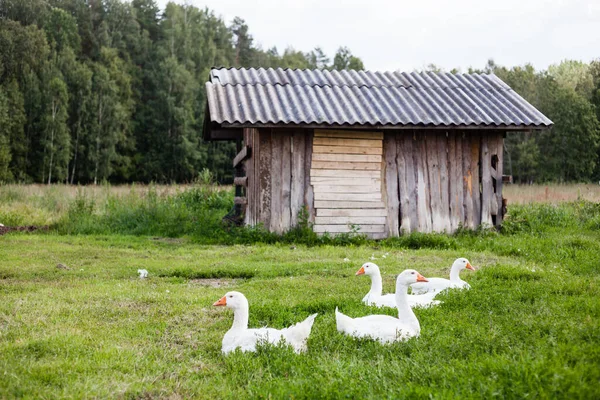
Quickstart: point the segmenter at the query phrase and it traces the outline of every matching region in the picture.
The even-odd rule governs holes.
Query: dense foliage
[[[205,97],[203,84],[212,66],[363,69],[362,61],[342,46],[332,62],[319,48],[305,54],[288,47],[282,55],[274,48],[265,51],[254,45],[248,26],[238,17],[228,26],[212,12],[170,2],[162,12],[153,0],[110,0],[96,1],[74,0],[32,0],[27,2],[8,0],[0,3],[0,181],[89,183],[138,181],[181,182],[192,181],[203,168],[209,167],[220,181],[232,180],[231,160],[235,152],[232,144],[202,143],[201,136]]]
[[[170,3],[161,11],[153,0],[27,0],[0,1],[0,182],[38,182],[97,183],[102,181],[119,182],[190,182],[202,168],[209,168],[222,183],[232,180],[231,160],[235,151],[232,143],[204,143],[200,137],[205,103],[204,83],[212,66],[352,69],[364,69],[363,62],[342,46],[331,60],[319,47],[307,53],[288,48],[282,54],[275,48],[264,51],[254,44],[249,28],[241,18],[235,18],[229,26],[210,10]],[[589,63],[564,61],[544,71],[536,71],[530,65],[508,69],[490,62],[484,71],[495,73],[555,122],[554,130],[543,133],[510,134],[506,143],[506,171],[522,182],[545,181],[587,181],[600,179],[599,151],[600,147],[600,60]]]

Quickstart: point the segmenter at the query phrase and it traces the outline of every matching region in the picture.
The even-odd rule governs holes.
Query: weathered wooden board
[[[282,162],[283,134],[282,136],[279,132],[272,132],[271,141],[272,145],[271,164],[271,208],[270,231],[274,232],[281,233],[283,228],[282,221],[282,210],[283,206],[282,195],[282,176],[281,172],[283,167]]]
[[[257,225],[259,223],[260,211],[260,144],[260,133],[258,129],[254,128],[252,138],[252,161],[254,165],[253,169],[254,171],[254,181],[253,185],[251,189],[253,194],[252,215],[252,221],[253,225]]]
[[[293,132],[291,148],[291,158],[292,162],[291,169],[291,227],[298,225],[298,215],[304,204],[304,192],[305,176],[306,172],[305,167],[305,155],[306,151],[305,140],[305,133],[301,130],[298,129]]]
[[[417,183],[417,200],[418,230],[419,232],[428,233],[432,232],[431,206],[430,191],[429,173],[427,155],[426,134],[420,133],[416,135],[418,139],[418,147],[413,146],[413,150],[414,164],[416,169]]]
[[[382,155],[372,155],[350,154],[321,154],[313,153],[313,161],[318,161],[351,162],[360,162],[377,163],[381,163],[382,159]]]
[[[403,141],[397,145],[402,146],[403,151],[404,177],[402,181],[404,186],[400,188],[401,201],[401,205],[405,210],[402,215],[402,225],[401,229],[407,233],[418,231],[419,225],[418,198],[419,198],[417,185],[419,173],[418,170],[420,166],[419,158],[425,156],[425,154],[420,154],[418,149],[419,143],[415,138],[414,132],[404,136]],[[403,220],[406,216],[406,221]]]
[[[271,156],[272,152],[271,143],[271,128],[261,128],[259,131],[259,141],[260,151],[259,158],[260,162],[259,169],[260,192],[259,197],[260,208],[259,217],[259,221],[266,227],[270,227],[271,207]]]
[[[244,219],[245,224],[251,226],[255,225],[254,205],[255,201],[254,196],[254,192],[252,189],[255,182],[256,175],[254,169],[254,160],[251,156],[252,149],[255,130],[251,128],[243,128],[244,148],[239,152],[234,160],[234,167],[240,163],[243,163],[245,173],[248,178],[248,186],[245,191],[245,195],[246,205]]]
[[[442,226],[443,226],[442,230],[449,233],[453,231],[451,226],[450,215],[450,208],[449,183],[450,177],[448,155],[448,138],[446,133],[442,133],[437,135],[439,166],[440,184],[441,204],[441,208],[440,209],[441,213],[440,217]]]
[[[281,137],[283,143],[282,150],[282,167],[281,171],[282,189],[281,221],[281,232],[287,232],[291,227],[291,202],[292,158],[291,150],[292,138],[291,134],[287,133]]]
[[[313,183],[313,187],[316,194],[317,192],[326,193],[381,193],[381,184],[361,185],[337,185],[326,183]]]
[[[354,154],[377,155],[382,155],[383,149],[379,147],[360,147],[338,146],[315,146],[313,150],[315,154]]]
[[[242,162],[250,157],[251,157],[251,147],[247,145],[242,148],[242,149],[235,157],[233,161],[233,168],[235,168]],[[246,133],[247,139],[251,138],[250,134]]]
[[[365,209],[384,209],[385,205],[383,201],[379,200],[365,201],[348,201],[326,200],[314,201],[314,206],[317,210],[322,209],[354,209],[358,208]]]
[[[468,136],[462,139],[463,155],[462,165],[463,171],[463,207],[465,211],[465,226],[470,229],[474,229],[473,193],[473,178],[471,158],[472,151],[471,150],[471,138]]]
[[[315,137],[320,137],[343,138],[353,138],[376,139],[383,139],[383,132],[360,131],[338,130],[326,130],[316,129],[315,132]]]
[[[503,200],[502,196],[503,186],[503,162],[504,140],[502,134],[497,134],[496,139],[496,153],[498,160],[496,168],[496,194],[498,206],[498,211],[496,219],[496,226],[501,226],[503,219]]]
[[[304,192],[304,205],[306,206],[309,216],[309,222],[314,223],[315,213],[314,194],[313,187],[310,181],[312,175],[310,173],[312,166],[313,136],[313,132],[309,130],[305,130],[305,155],[304,159],[305,163],[305,175],[304,179],[305,183]]]
[[[399,236],[399,222],[400,208],[399,199],[398,176],[398,168],[396,162],[396,141],[399,138],[394,131],[386,133],[384,138],[385,176],[385,180],[387,212],[387,219],[386,223],[389,236]]]
[[[315,185],[320,184],[348,185],[372,185],[381,184],[381,179],[377,178],[368,178],[370,177],[362,178],[352,178],[348,177],[344,178],[332,177],[311,177],[310,182]]]
[[[381,193],[327,193],[315,191],[314,196],[315,200],[336,200],[343,201],[347,200],[349,201],[366,202],[376,200],[382,200]]]
[[[473,134],[470,139],[471,141],[471,162],[472,182],[473,192],[472,190],[473,213],[473,226],[476,227],[480,225],[481,221],[481,191],[480,168],[481,135],[477,134]]]
[[[352,227],[348,225],[314,225],[314,232],[321,233],[329,232],[330,233],[337,233],[352,232]],[[358,233],[385,233],[385,225],[358,225]]]
[[[463,207],[463,199],[462,190],[463,186],[462,171],[462,146],[460,133],[450,132],[448,138],[449,150],[448,148],[449,172],[450,220],[451,228],[452,232],[456,231],[463,221],[464,214]]]
[[[350,224],[386,224],[386,216],[360,217],[355,216],[349,217],[322,217],[317,215],[315,220],[315,224],[320,225],[326,225],[341,224],[345,225]]]
[[[329,177],[350,178],[354,177],[359,178],[381,178],[381,172],[377,170],[372,170],[364,171],[358,170],[326,169],[310,169],[310,177]]]
[[[322,161],[315,161],[313,156],[312,167],[314,169],[334,169],[357,170],[374,170],[381,171],[381,163],[369,162],[344,162]]]
[[[242,177],[235,177],[234,180],[234,185],[239,186],[247,187],[248,177],[246,176]]]
[[[355,139],[342,139],[334,138],[318,137],[314,137],[314,145],[329,146],[339,146],[362,147],[368,147],[381,148],[382,146],[381,140]]]
[[[487,225],[488,227],[492,225],[491,210],[492,205],[491,200],[492,196],[494,196],[492,184],[491,167],[491,156],[489,148],[489,138],[487,134],[481,136],[481,153],[480,157],[481,163],[481,224]]]
[[[380,208],[367,209],[363,208],[353,208],[339,209],[333,208],[329,209],[325,208],[318,208],[316,212],[317,212],[317,217],[321,216],[324,217],[364,217],[375,216],[384,217],[388,214],[386,209]]]
[[[432,230],[435,232],[444,232],[445,224],[443,220],[442,200],[441,173],[442,167],[440,164],[440,156],[438,146],[439,139],[435,133],[428,133],[426,137],[427,155],[427,161],[429,184],[431,204],[431,210]]]

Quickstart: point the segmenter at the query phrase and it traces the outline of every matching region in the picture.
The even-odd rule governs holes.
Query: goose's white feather
[[[354,337],[363,338],[371,338],[384,344],[399,341],[420,335],[420,326],[419,322],[407,301],[407,291],[409,284],[416,282],[423,277],[414,270],[405,270],[397,277],[396,284],[396,304],[398,311],[398,319],[387,315],[373,315],[357,318],[352,318],[343,314],[336,309],[336,325],[338,331]]]
[[[253,329],[248,329],[248,323],[249,309],[247,300],[243,294],[238,292],[229,292],[214,305],[224,305],[234,310],[234,322],[231,328],[224,336],[222,343],[222,352],[226,354],[239,348],[243,352],[249,351],[254,352],[258,344],[265,343],[277,344],[282,343],[292,346],[295,352],[299,353],[307,350],[306,342],[317,314],[313,314],[304,320],[290,327],[286,328],[280,330],[266,327]]]
[[[369,306],[384,307],[389,307],[396,308],[396,301],[395,294],[382,294],[382,279],[380,269],[376,264],[368,262],[362,265],[362,266],[356,274],[359,275],[366,274],[371,280],[371,287],[369,291],[362,300],[363,303]],[[408,303],[410,307],[414,308],[416,307],[427,308],[442,303],[438,300],[433,300],[437,293],[433,292],[418,295],[414,294],[407,295]]]
[[[468,283],[461,279],[459,275],[461,270],[468,269],[474,270],[469,261],[465,258],[460,258],[455,260],[450,271],[450,279],[440,278],[428,278],[428,282],[419,282],[411,285],[412,293],[418,295],[429,293],[438,293],[447,289],[470,289],[470,285]]]

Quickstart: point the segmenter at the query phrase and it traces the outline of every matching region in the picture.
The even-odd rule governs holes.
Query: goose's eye
[[[230,295],[229,298],[233,298],[233,295]]]
[[[364,267],[367,268],[369,268],[369,266]]]
[[[410,273],[413,275],[416,273],[414,272]]]

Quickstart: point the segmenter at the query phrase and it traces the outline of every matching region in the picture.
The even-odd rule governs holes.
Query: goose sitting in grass
[[[463,281],[459,276],[460,271],[466,269],[475,270],[475,269],[466,258],[457,258],[454,262],[451,268],[450,275],[450,279],[440,278],[429,278],[427,283],[417,283],[412,285],[412,294],[436,293],[450,288],[467,289],[471,289],[467,282]]]
[[[359,338],[371,338],[380,342],[383,344],[405,340],[409,338],[419,336],[420,332],[420,324],[414,313],[408,303],[408,296],[407,292],[409,285],[418,282],[427,282],[427,280],[415,270],[409,269],[399,274],[396,281],[396,304],[398,311],[398,318],[387,315],[373,315],[357,318],[352,318],[343,314],[336,309],[336,323],[338,331]]]
[[[267,343],[278,344],[282,340],[293,347],[296,353],[307,351],[306,342],[317,314],[312,314],[303,321],[288,328],[279,330],[270,328],[266,328],[248,329],[249,307],[246,297],[240,292],[232,291],[227,293],[219,300],[212,305],[217,306],[225,306],[234,310],[234,321],[232,327],[225,335],[222,342],[222,352],[226,354],[233,351],[238,348],[243,352],[247,351],[254,352],[258,343]]]
[[[379,267],[375,264],[367,261],[356,273],[356,275],[368,275],[371,279],[371,289],[362,300],[362,302],[369,306],[386,307],[396,308],[396,299],[395,294],[382,294],[382,279]],[[436,292],[417,295],[413,294],[407,294],[408,304],[412,307],[418,307],[427,308],[431,306],[440,304],[440,300],[434,300],[434,298],[437,294]]]

